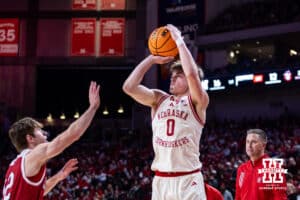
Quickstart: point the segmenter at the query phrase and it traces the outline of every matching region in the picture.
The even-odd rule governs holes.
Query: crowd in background
[[[135,131],[114,130],[101,128],[102,131],[96,131],[101,129],[94,123],[88,131],[87,137],[82,138],[81,140],[74,144],[59,156],[49,161],[47,165],[48,169],[47,174],[52,175],[62,168],[65,162],[71,158],[77,158],[79,161],[79,169],[71,174],[68,178],[61,182],[47,195],[46,199],[50,200],[65,199],[92,200],[128,200],[133,199],[146,200],[151,199],[151,185],[153,174],[150,168],[153,157],[151,130]],[[285,162],[284,168],[288,169],[287,179],[288,185],[287,191],[290,199],[295,199],[300,190],[300,168],[299,164],[300,152],[300,120],[295,117],[285,117],[276,120],[258,119],[254,120],[232,121],[228,120],[222,121],[209,121],[206,126],[202,136],[200,149],[201,153],[200,158],[203,164],[202,171],[206,182],[219,189],[228,200],[234,198],[235,190],[235,179],[237,167],[243,162],[248,159],[245,153],[245,133],[248,128],[262,128],[268,133],[268,142],[267,151],[271,157],[275,157],[284,158]],[[2,191],[5,172],[9,164],[16,155],[14,148],[8,143],[2,143],[5,140],[1,140],[1,145],[5,145],[1,152],[0,159],[0,187]],[[45,129],[50,131],[53,137],[66,127],[45,126]],[[3,120],[5,117],[2,113],[1,122],[1,130],[7,129],[3,127]],[[2,131],[1,135],[2,139],[8,136]]]

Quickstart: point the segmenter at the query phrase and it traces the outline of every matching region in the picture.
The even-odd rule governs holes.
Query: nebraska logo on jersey
[[[172,116],[186,120],[188,116],[188,113],[187,112],[176,109],[168,109],[164,111],[162,111],[157,115],[159,120],[163,118]]]

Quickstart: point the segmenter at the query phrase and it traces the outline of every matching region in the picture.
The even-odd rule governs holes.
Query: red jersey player
[[[41,199],[61,180],[65,178],[73,171],[77,169],[77,159],[72,159],[67,162],[61,171],[47,180],[46,179],[46,162],[51,158],[59,154],[67,147],[80,138],[90,124],[100,104],[99,91],[100,86],[93,82],[91,82],[89,90],[89,101],[90,105],[83,115],[71,124],[67,130],[60,134],[49,143],[47,140],[46,132],[42,130],[42,124],[29,117],[21,119],[12,125],[9,131],[10,138],[13,144],[20,153],[15,160],[12,161],[7,171],[4,184],[3,193],[3,200],[37,200]]]

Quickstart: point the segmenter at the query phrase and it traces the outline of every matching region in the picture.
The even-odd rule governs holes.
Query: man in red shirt
[[[66,148],[79,139],[89,126],[100,104],[99,87],[95,82],[91,82],[89,90],[89,101],[90,105],[83,115],[71,124],[68,129],[60,134],[50,142],[48,142],[46,132],[42,130],[43,125],[31,118],[27,117],[15,122],[11,127],[9,131],[9,136],[13,144],[20,154],[11,163],[7,171],[4,184],[3,193],[3,200],[40,200],[60,181],[67,177],[71,172],[77,169],[77,159],[72,159],[67,162],[62,170],[47,180],[46,179],[46,162],[59,154]]]
[[[281,164],[275,163],[275,159],[271,159],[265,154],[265,150],[267,142],[267,138],[266,134],[263,130],[259,129],[251,129],[247,131],[246,144],[246,152],[250,159],[250,160],[244,163],[238,168],[236,180],[236,193],[235,200],[287,200],[286,189],[286,181],[283,172],[269,173],[265,172],[273,168],[276,170],[281,169]],[[282,159],[276,159],[280,161]]]

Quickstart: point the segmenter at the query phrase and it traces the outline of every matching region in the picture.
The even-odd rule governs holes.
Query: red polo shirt
[[[263,163],[263,158],[269,158],[268,155],[264,155],[253,163],[250,160],[244,163],[238,168],[236,180],[236,193],[235,200],[287,200],[286,189],[286,182],[285,175],[281,174],[283,177],[283,183],[263,183],[263,173],[258,174],[258,170],[264,168]]]

